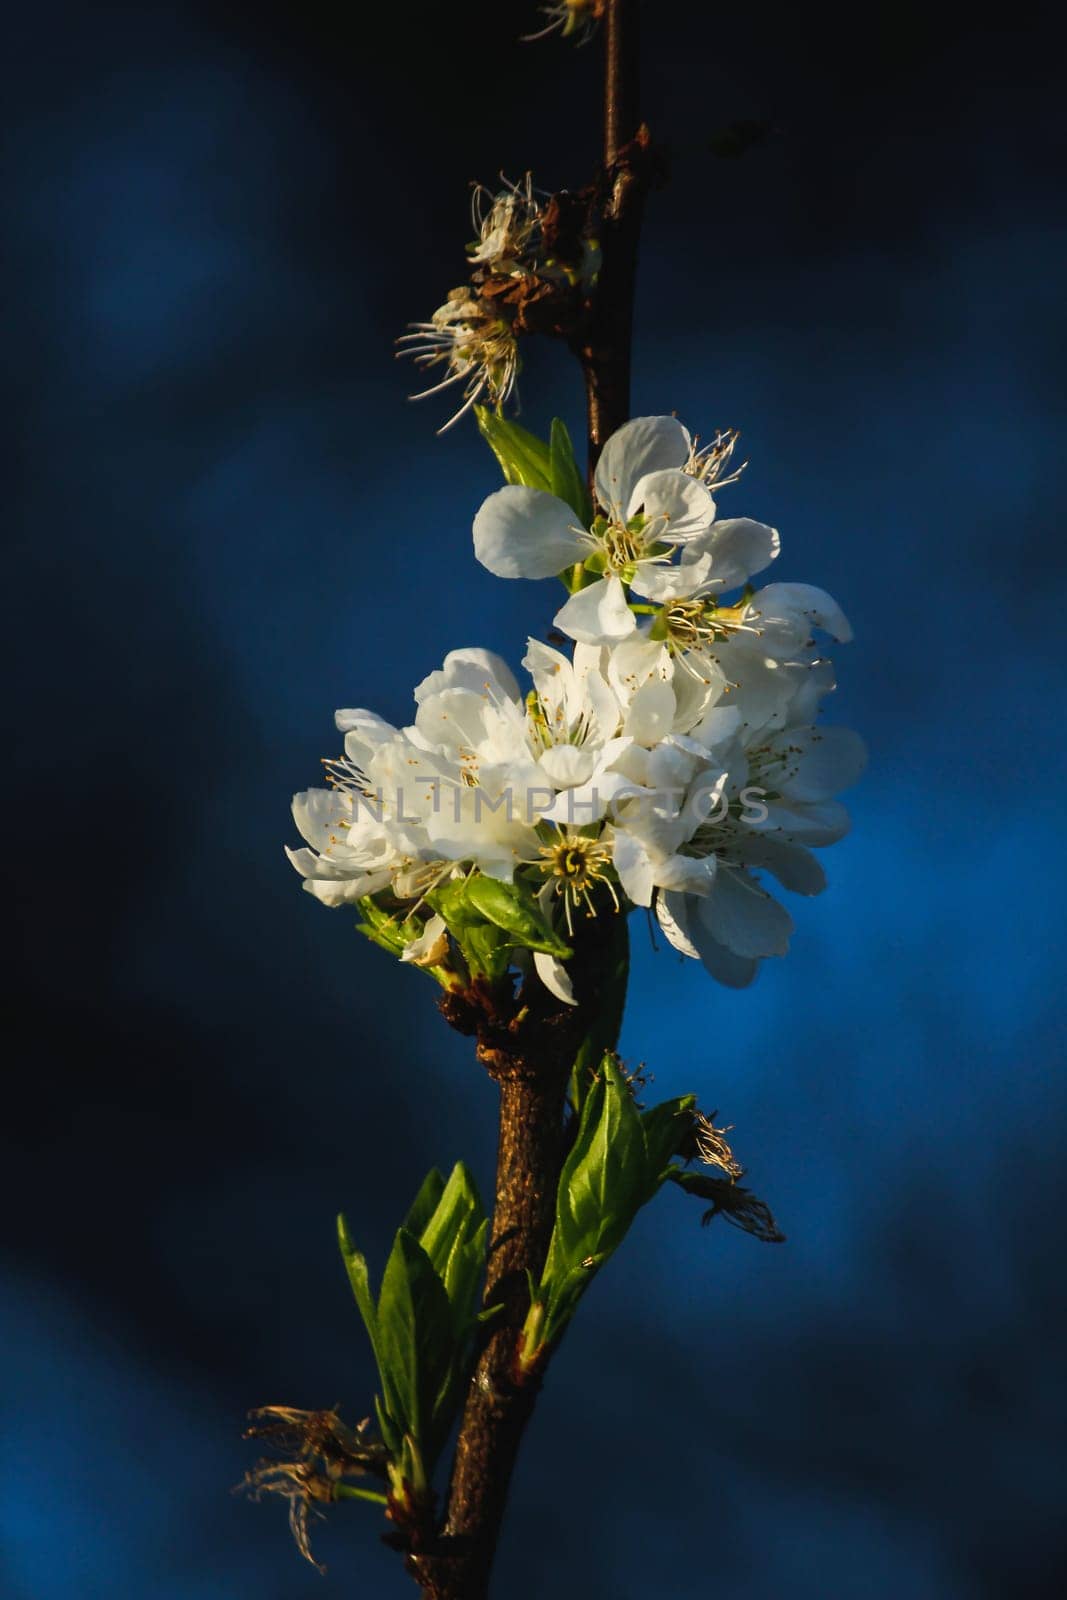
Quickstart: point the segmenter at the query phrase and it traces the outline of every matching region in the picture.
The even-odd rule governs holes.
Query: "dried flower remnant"
[[[322,1516],[317,1507],[344,1498],[360,1498],[386,1505],[386,1494],[346,1484],[344,1479],[369,1475],[386,1479],[387,1455],[381,1443],[364,1438],[370,1419],[364,1419],[354,1430],[345,1426],[335,1410],[308,1411],[282,1406],[266,1406],[253,1411],[245,1437],[262,1439],[279,1452],[281,1459],[262,1459],[246,1476],[242,1486],[254,1500],[273,1494],[289,1502],[289,1525],[299,1552],[321,1572],[325,1570],[311,1552],[309,1526],[312,1515]]]
[[[603,15],[605,7],[604,0],[551,0],[538,8],[541,15],[548,18],[548,23],[537,32],[522,36],[522,42],[534,42],[557,32],[564,38],[572,38],[577,45],[585,44],[592,38]]]
[[[726,1136],[732,1129],[732,1125],[722,1128],[717,1127],[714,1122],[715,1112],[708,1116],[698,1111],[695,1116],[694,1143],[696,1155],[706,1165],[719,1167],[732,1179],[736,1180],[743,1176],[744,1170],[734,1155]]]
[[[486,185],[474,184],[472,192],[472,219],[477,237],[466,249],[471,264],[483,266],[492,273],[505,275],[529,271],[539,256],[542,230],[543,209],[533,187],[532,174],[527,173],[521,183],[512,183],[504,178],[504,189],[494,194]]]
[[[439,432],[444,432],[477,403],[486,403],[499,413],[515,392],[521,365],[516,338],[526,333],[571,334],[579,322],[584,296],[596,280],[601,256],[592,232],[588,195],[546,195],[535,189],[530,172],[518,184],[502,178],[504,187],[495,193],[482,184],[474,185],[471,211],[476,237],[466,248],[472,275],[468,284],[453,289],[428,322],[415,323],[398,341],[401,355],[410,355],[421,368],[446,367],[443,380],[411,398],[421,399],[462,383],[463,404]]]
[[[770,1207],[750,1190],[725,1180],[708,1179],[709,1192],[706,1197],[712,1199],[713,1203],[700,1219],[706,1227],[718,1214],[733,1226],[763,1242],[785,1242],[785,1236],[778,1227]]]
[[[444,304],[434,312],[428,322],[412,324],[412,331],[400,337],[401,355],[410,355],[421,368],[429,369],[443,364],[446,368],[446,378],[411,397],[420,400],[462,383],[463,404],[438,432],[446,432],[479,401],[486,401],[498,412],[515,391],[521,365],[516,340],[507,321],[468,286],[451,289]]]

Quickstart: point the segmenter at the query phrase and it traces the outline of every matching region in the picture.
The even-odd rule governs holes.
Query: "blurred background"
[[[468,525],[497,472],[469,420],[441,439],[446,399],[407,404],[417,374],[393,361],[393,338],[463,280],[469,181],[528,169],[545,189],[585,182],[598,153],[598,51],[517,43],[536,15],[524,2],[366,8],[320,3],[43,4],[8,19],[7,348],[14,513],[6,741],[16,754],[7,852],[14,994],[3,1125],[4,1255],[0,1590],[11,1600],[283,1600],[414,1593],[369,1506],[337,1507],[315,1539],[326,1578],[297,1557],[280,1504],[250,1505],[229,1493],[257,1452],[240,1439],[245,1411],[262,1402],[369,1410],[373,1370],[333,1241],[342,1206],[375,1269],[424,1170],[466,1156],[489,1191],[495,1127],[493,1090],[435,1011],[433,988],[357,938],[350,918],[306,897],[284,859],[290,793],[316,782],[340,704],[409,720],[411,687],[454,646],[481,643],[517,662],[556,604],[550,585],[499,583],[473,563]],[[1062,524],[1064,117],[1048,11],[1016,5],[985,26],[909,2],[853,8],[712,8],[693,2],[645,8],[645,111],[674,171],[649,206],[639,293],[634,410],[678,412],[694,429],[739,426],[750,469],[725,504],[783,528],[777,576],[829,587],[856,625],[829,716],[863,730],[873,755],[821,901],[799,903],[793,952],[738,995],[636,936],[624,1055],[648,1063],[657,1097],[692,1089],[719,1114],[789,1238],[775,1248],[699,1220],[699,1204],[664,1193],[595,1287],[550,1374],[517,1478],[497,1579],[500,1596],[694,1600],[722,1587],[738,1600],[908,1596],[910,1600],[1034,1600],[1063,1592],[1063,1333],[1063,624],[1067,571]],[[523,421],[583,423],[580,381],[563,350],[528,346]],[[737,122],[764,130],[745,154],[731,156]]]

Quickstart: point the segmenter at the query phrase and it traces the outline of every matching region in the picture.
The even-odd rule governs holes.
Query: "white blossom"
[[[715,751],[727,774],[723,794],[728,806],[696,827],[682,848],[686,855],[716,865],[705,888],[663,884],[656,900],[657,916],[669,941],[685,954],[701,960],[713,977],[739,988],[751,982],[762,958],[787,953],[793,919],[753,874],[765,871],[788,891],[811,896],[825,888],[825,873],[810,849],[837,842],[848,830],[848,815],[834,796],[857,780],[866,761],[862,741],[851,730],[802,722],[832,682],[812,663],[793,691],[791,709],[771,715],[772,722],[784,715],[784,725],[755,733],[742,731]]]
[[[774,559],[780,547],[776,531],[748,518],[717,521],[715,501],[693,466],[694,448],[690,433],[673,417],[646,417],[627,422],[605,444],[593,478],[597,513],[589,528],[580,527],[567,503],[546,491],[512,484],[487,497],[473,523],[475,551],[480,562],[499,577],[534,579],[558,575],[572,567],[580,568],[579,584],[555,617],[556,626],[578,642],[610,644],[632,635],[638,624],[628,596],[661,603],[718,593],[739,585]]]
[[[865,761],[862,743],[852,731],[818,723],[822,702],[836,685],[827,643],[849,641],[852,629],[837,603],[821,589],[788,582],[753,589],[747,580],[779,554],[778,533],[747,518],[719,520],[711,491],[737,479],[727,471],[735,435],[721,435],[702,451],[674,417],[636,418],[608,440],[595,472],[596,517],[583,528],[568,505],[547,492],[511,485],[486,499],[474,522],[475,549],[484,566],[504,577],[546,577],[576,569],[571,595],[555,619],[575,641],[568,653],[530,638],[523,664],[532,686],[524,690],[502,658],[478,647],[455,650],[416,686],[414,721],[399,730],[366,709],[337,712],[345,754],[325,764],[330,787],[295,796],[292,813],[305,844],[288,854],[310,893],[330,906],[372,898],[392,916],[421,918],[401,957],[416,966],[447,967],[450,929],[424,898],[440,885],[478,873],[523,886],[564,939],[573,937],[577,918],[652,907],[670,944],[730,986],[749,984],[763,959],[786,952],[794,923],[765,880],[793,894],[817,895],[827,881],[814,851],[843,837],[850,823],[837,794],[857,779]],[[519,951],[515,959],[565,1004],[577,1003],[570,973],[555,954]],[[493,204],[482,225],[501,250],[516,220]]]

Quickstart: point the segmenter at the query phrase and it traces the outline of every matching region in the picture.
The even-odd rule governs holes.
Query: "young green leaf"
[[[408,1232],[425,1246],[423,1235],[435,1216],[446,1188],[445,1180],[437,1168],[433,1168],[427,1175],[401,1225]]]
[[[342,1256],[357,1305],[368,1334],[376,1361],[380,1368],[378,1344],[376,1307],[370,1290],[368,1267],[364,1256],[355,1249],[348,1232],[345,1216],[341,1214],[337,1219],[338,1240]]]
[[[507,483],[551,492],[552,474],[549,446],[517,424],[496,414],[483,406],[475,406],[474,411],[480,431],[496,457]]]
[[[692,1115],[696,1102],[695,1095],[687,1095],[661,1104],[640,1114],[648,1155],[648,1177],[656,1191],[666,1175],[669,1162],[678,1153],[679,1145],[693,1125]]]
[[[404,1430],[418,1442],[427,1435],[432,1418],[433,1398],[440,1389],[442,1373],[449,1366],[453,1345],[452,1311],[443,1287],[424,1249],[403,1227],[399,1230],[384,1273],[378,1304],[378,1334],[386,1405],[397,1420],[404,1419]]]
[[[560,418],[555,418],[551,426],[549,457],[550,482],[551,492],[571,506],[584,526],[588,527],[592,520],[592,506],[586,483],[577,463],[568,430]]]
[[[638,1111],[630,1087],[612,1053],[606,1053],[585,1099],[576,1138],[561,1175],[557,1196],[556,1221],[541,1282],[531,1294],[531,1306],[520,1347],[519,1362],[527,1370],[535,1366],[543,1350],[560,1336],[594,1274],[623,1240],[638,1211],[678,1169],[668,1164],[685,1133],[694,1102],[692,1096],[675,1099],[644,1113]]]

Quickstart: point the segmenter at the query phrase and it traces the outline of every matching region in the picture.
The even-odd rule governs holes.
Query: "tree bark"
[[[519,1334],[529,1305],[526,1272],[540,1277],[553,1227],[557,1184],[563,1157],[563,1114],[569,1066],[559,1061],[537,1064],[518,1056],[493,1066],[500,1087],[500,1122],[495,1203],[485,1304],[502,1306],[475,1369],[457,1443],[447,1515],[438,1549],[429,1557],[411,1556],[409,1568],[432,1600],[485,1600],[512,1474],[522,1436],[536,1399],[538,1381],[515,1383],[514,1365]]]
[[[638,29],[638,0],[608,0],[604,18],[605,80],[601,220],[601,267],[589,322],[575,348],[582,367],[586,390],[590,480],[605,440],[630,417],[630,400],[632,329],[637,254],[650,161],[648,130],[640,122],[638,108],[639,54]]]

